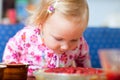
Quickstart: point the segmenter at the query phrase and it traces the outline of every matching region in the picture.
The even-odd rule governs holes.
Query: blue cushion
[[[120,48],[120,29],[118,28],[113,28],[101,27],[97,28],[93,27],[88,27],[84,33],[84,36],[88,44],[90,49],[90,53],[92,65],[92,67],[98,68],[102,67],[101,66],[99,58],[98,51],[100,49],[107,49],[116,48]]]
[[[8,25],[0,24],[0,63],[2,60],[3,52],[6,44],[9,39],[10,38],[14,36],[18,30],[22,29],[24,26],[23,24]]]

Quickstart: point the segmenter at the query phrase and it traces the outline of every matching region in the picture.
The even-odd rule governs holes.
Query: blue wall
[[[89,5],[90,13],[89,26],[101,27],[99,26],[104,25],[106,24],[103,22],[107,22],[105,21],[109,16],[110,18],[113,13],[113,15],[118,14],[119,14],[120,17],[120,0],[87,0]],[[120,21],[119,22],[120,24]]]

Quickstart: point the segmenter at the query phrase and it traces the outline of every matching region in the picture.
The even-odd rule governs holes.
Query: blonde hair
[[[30,11],[31,13],[29,18],[28,19],[28,24],[40,25],[40,24],[44,23],[49,16],[53,14],[57,11],[64,15],[65,17],[69,17],[78,18],[86,17],[88,23],[89,13],[89,11],[87,1],[85,0],[40,0],[40,2],[39,7],[35,7],[37,8],[32,11]],[[51,6],[53,6],[55,9],[55,11],[51,13],[48,11],[48,7]]]

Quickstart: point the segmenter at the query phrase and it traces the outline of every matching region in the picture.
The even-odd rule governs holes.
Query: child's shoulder
[[[40,29],[37,27],[28,25],[26,26],[17,33],[21,33],[32,34],[40,34]]]

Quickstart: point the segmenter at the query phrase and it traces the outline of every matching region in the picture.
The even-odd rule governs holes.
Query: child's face
[[[85,27],[87,22],[86,21],[86,20],[81,21],[78,23],[79,22],[74,22],[71,20],[66,19],[66,18],[61,15],[59,14],[61,13],[55,13],[50,17],[49,17],[45,23],[43,25],[43,30],[42,28],[43,33],[43,37],[45,45],[49,48],[53,50],[55,52],[61,54],[59,53],[63,53],[69,50],[72,50],[76,48],[79,42],[79,40],[82,35],[82,34],[86,27]]]

